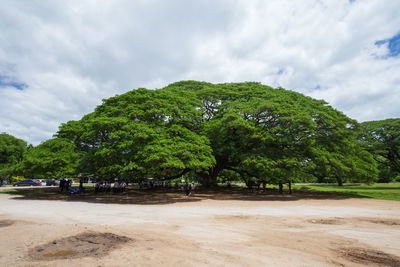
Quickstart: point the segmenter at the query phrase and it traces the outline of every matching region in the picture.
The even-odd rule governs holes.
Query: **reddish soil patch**
[[[10,220],[0,220],[0,227],[7,227],[15,223],[13,222],[15,221]]]
[[[388,266],[392,267],[396,266],[396,267],[400,266],[400,258],[394,255],[389,254],[379,251],[370,249],[358,248],[342,248],[338,250],[338,251],[341,256],[351,261],[356,263],[369,265]]]
[[[64,238],[47,243],[36,247],[30,250],[29,254],[32,259],[37,260],[67,259],[95,256],[100,257],[107,254],[112,250],[132,240],[130,238],[109,233],[101,233],[87,232],[78,235]]]
[[[380,219],[372,218],[368,218],[366,219],[360,219],[361,221],[365,221],[377,224],[389,225],[390,226],[399,225],[400,227],[400,220],[396,219]]]

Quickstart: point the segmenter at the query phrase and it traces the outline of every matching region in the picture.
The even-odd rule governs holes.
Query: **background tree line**
[[[215,84],[193,81],[176,82],[159,90],[138,89],[106,99],[92,113],[85,115],[81,120],[62,123],[54,137],[35,147],[28,147],[26,142],[5,134],[0,135],[0,171],[3,176],[18,174],[33,178],[58,178],[75,176],[78,172],[93,173],[100,179],[109,180],[118,177],[130,180],[137,180],[151,177],[161,179],[172,179],[183,176],[195,177],[205,185],[215,184],[218,178],[237,179],[250,184],[255,180],[274,183],[290,181],[296,182],[336,182],[340,185],[344,182],[386,182],[399,180],[400,119],[366,122],[360,124],[320,100],[316,100],[298,93],[280,88],[275,89],[258,83],[241,83]]]

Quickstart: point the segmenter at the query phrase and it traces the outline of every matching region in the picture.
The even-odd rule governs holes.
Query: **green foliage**
[[[378,121],[370,121],[362,123],[359,138],[365,149],[369,151],[373,156],[379,167],[379,182],[385,182],[396,181],[400,175],[400,118],[395,119],[389,119]]]
[[[76,150],[76,147],[70,142],[64,139],[58,138],[48,140],[37,146],[29,149],[24,153],[24,157],[22,161],[16,165],[15,170],[26,177],[43,179],[52,178],[61,178],[74,176],[80,160],[83,157],[84,153]]]
[[[12,183],[25,180],[27,179],[23,176],[12,176],[10,180],[9,178],[9,182]]]
[[[8,177],[12,175],[14,166],[23,159],[23,153],[27,150],[27,143],[22,140],[5,133],[1,133],[0,136],[0,178]]]
[[[238,173],[244,181],[258,179],[273,183],[290,179],[295,181],[304,178],[311,180],[318,179],[334,179],[340,183],[356,179],[366,182],[373,182],[376,178],[376,166],[371,156],[360,147],[356,139],[357,122],[330,107],[323,101],[318,101],[295,92],[285,90],[281,88],[276,89],[256,83],[218,84],[217,85],[190,81],[173,84],[166,88],[179,88],[192,91],[196,93],[202,104],[199,108],[204,113],[200,132],[210,140],[216,162],[215,166],[202,175],[205,180],[214,179],[219,175],[220,171],[227,169]]]
[[[85,153],[78,169],[87,172],[94,173],[103,179],[112,179],[117,176],[139,179],[148,177],[172,179],[188,174],[198,177],[206,184],[216,183],[217,177],[239,179],[250,181],[256,179],[274,183],[290,179],[294,181],[335,180],[340,184],[344,181],[354,181],[373,182],[376,177],[376,166],[370,154],[361,148],[356,138],[358,123],[323,102],[297,93],[280,88],[276,89],[256,83],[213,84],[193,81],[176,82],[160,90],[149,90],[142,88],[104,100],[95,110],[78,121],[71,121],[60,126],[57,137],[65,139],[74,144],[76,148]]]
[[[199,134],[196,130],[201,119],[201,113],[196,108],[198,101],[193,93],[188,91],[160,90],[155,91],[143,89],[137,89],[120,96],[108,99],[92,113],[85,116],[79,121],[72,121],[62,125],[57,135],[70,140],[80,149],[87,152],[86,156],[79,168],[96,174],[103,179],[112,179],[117,176],[128,177],[132,179],[140,179],[148,177],[160,178],[164,177],[172,179],[190,171],[206,169],[213,165],[215,161],[207,138]]]

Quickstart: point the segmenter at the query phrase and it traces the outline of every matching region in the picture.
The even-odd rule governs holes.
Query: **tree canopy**
[[[23,154],[27,149],[27,145],[26,141],[17,138],[11,135],[5,133],[1,133],[0,136],[0,177],[7,177],[11,175],[13,168],[16,164],[22,160]]]
[[[275,89],[258,83],[241,83],[215,84],[193,81],[184,81],[171,84],[163,89],[153,90],[141,88],[107,99],[91,113],[86,115],[80,121],[70,121],[60,126],[55,138],[66,140],[82,153],[83,157],[79,164],[79,168],[107,179],[119,176],[135,179],[150,177],[170,179],[186,175],[195,176],[206,184],[214,184],[218,175],[234,174],[246,182],[256,179],[273,183],[289,180],[326,181],[335,180],[340,184],[344,181],[355,181],[372,182],[376,177],[377,172],[373,157],[361,147],[357,139],[358,123],[331,107],[324,101],[316,100],[298,93],[280,88]]]
[[[400,117],[395,119],[389,119],[377,121],[369,121],[361,123],[362,130],[359,137],[366,150],[370,152],[378,163],[380,172],[379,174],[381,182],[388,182],[396,180],[400,181]]]
[[[15,172],[26,177],[35,178],[61,178],[75,176],[77,169],[84,154],[85,153],[77,150],[74,144],[62,138],[54,138],[46,141],[35,147],[30,148],[24,153],[22,161],[15,166]]]

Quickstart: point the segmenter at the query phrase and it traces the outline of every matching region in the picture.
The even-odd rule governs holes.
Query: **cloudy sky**
[[[359,121],[374,120],[400,116],[400,1],[388,0],[227,0],[129,0],[125,1],[97,0],[90,1],[76,0],[61,1],[51,0],[0,0],[0,132],[6,132],[36,145],[52,136],[62,122],[80,119],[83,115],[92,111],[105,98],[140,87],[160,88],[179,80],[198,80],[212,82],[227,82],[256,81],[275,87],[281,86],[326,101],[349,116]]]

